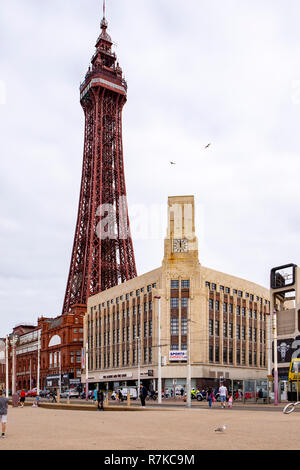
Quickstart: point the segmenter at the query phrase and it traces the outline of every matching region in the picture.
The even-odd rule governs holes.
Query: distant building
[[[138,365],[140,361],[140,378],[147,386],[157,388],[158,368],[158,301],[161,309],[161,340],[163,388],[186,387],[186,367],[189,350],[188,333],[190,327],[190,347],[192,371],[192,386],[199,387],[218,384],[221,378],[235,380],[256,379],[261,380],[267,377],[266,351],[268,338],[269,290],[257,284],[201,266],[198,259],[198,242],[195,234],[194,197],[170,197],[168,203],[168,233],[165,240],[164,257],[161,267],[89,298],[87,313],[84,323],[84,345],[88,344],[88,383],[104,385],[111,389],[123,385],[136,385],[138,378]],[[83,369],[82,381],[87,380]]]

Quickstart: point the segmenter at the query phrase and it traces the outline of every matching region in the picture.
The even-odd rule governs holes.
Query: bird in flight
[[[172,165],[176,165],[176,163],[171,161],[170,164]]]
[[[223,426],[216,429],[215,428],[215,432],[223,432],[227,429],[226,425],[223,425]]]
[[[211,146],[211,143],[210,143],[204,148],[207,149]]]

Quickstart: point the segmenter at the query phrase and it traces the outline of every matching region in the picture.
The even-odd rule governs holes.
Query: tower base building
[[[198,244],[195,232],[195,209],[193,196],[169,197],[168,204],[168,229],[164,247],[164,258],[161,267],[89,298],[87,313],[84,322],[84,343],[87,347],[88,365],[88,379],[85,368],[82,372],[82,381],[111,390],[124,386],[136,386],[139,380],[150,389],[157,389],[159,351],[162,359],[161,373],[163,390],[172,390],[178,394],[186,388],[187,362],[191,362],[192,386],[200,389],[218,385],[220,381],[267,380],[267,350],[269,327],[270,295],[269,290],[252,282],[204,267],[198,261]],[[160,345],[158,340],[160,319]]]

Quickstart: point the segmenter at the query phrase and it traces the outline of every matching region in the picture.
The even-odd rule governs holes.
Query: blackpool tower
[[[80,87],[80,101],[85,115],[84,148],[82,176],[77,222],[69,274],[62,313],[68,313],[72,305],[78,304],[85,305],[89,297],[137,276],[132,240],[130,233],[123,159],[122,128],[122,110],[127,98],[127,86],[115,54],[112,50],[113,43],[107,31],[108,24],[105,17],[105,1],[103,7],[103,18],[101,22],[101,32],[96,43],[96,51],[91,60],[91,64],[83,82]]]

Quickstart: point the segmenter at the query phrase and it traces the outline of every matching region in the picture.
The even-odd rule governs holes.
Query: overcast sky
[[[157,229],[140,230],[140,208],[157,215],[160,209],[166,215],[167,196],[194,194],[198,209],[197,224],[200,263],[207,267],[245,278],[268,287],[270,268],[291,262],[300,263],[299,173],[300,75],[300,0],[146,0],[107,0],[107,18],[116,53],[128,83],[128,100],[123,115],[123,138],[127,188],[138,273],[142,274],[160,266],[163,256],[163,239],[167,230],[163,220]],[[61,313],[68,273],[76,220],[82,167],[84,121],[79,99],[79,85],[86,73],[100,29],[102,0],[2,0],[0,7],[0,141],[1,149],[0,172],[0,336],[7,335],[18,322],[35,323],[39,315],[55,317]],[[204,152],[205,145],[212,142],[211,148]],[[170,159],[178,164],[171,167]]]

